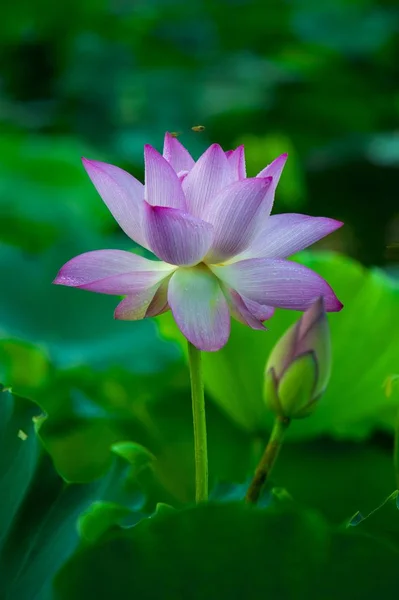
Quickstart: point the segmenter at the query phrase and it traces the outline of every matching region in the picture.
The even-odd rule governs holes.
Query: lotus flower
[[[246,178],[243,146],[225,153],[218,144],[211,145],[196,162],[176,138],[166,133],[163,155],[149,145],[145,145],[145,185],[123,170],[115,166],[83,158],[84,167],[97,190],[123,231],[135,242],[153,253],[153,260],[122,250],[99,250],[77,256],[64,265],[55,279],[55,283],[101,293],[126,296],[115,309],[115,319],[136,320],[157,315],[170,309],[179,328],[186,338],[200,350],[216,351],[226,344],[230,331],[230,315],[254,329],[265,329],[263,322],[271,317],[275,307],[300,310],[306,310],[318,296],[323,296],[327,311],[338,311],[343,307],[329,285],[318,275],[308,268],[284,259],[337,229],[342,223],[332,219],[295,214],[270,215],[276,187],[288,155],[280,156],[253,178]]]
[[[282,418],[302,418],[310,415],[316,407],[318,401],[326,389],[331,374],[331,349],[329,328],[324,308],[324,302],[321,296],[302,316],[302,317],[287,330],[274,347],[266,365],[264,390],[266,403],[273,412]]]

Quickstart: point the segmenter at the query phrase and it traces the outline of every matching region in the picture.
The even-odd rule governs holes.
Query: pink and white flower
[[[84,253],[63,265],[54,283],[102,293],[126,296],[115,309],[115,319],[136,320],[157,315],[170,309],[178,326],[187,339],[201,350],[216,351],[225,345],[230,335],[230,315],[254,329],[265,329],[263,322],[271,317],[276,307],[305,311],[318,297],[323,296],[326,311],[340,311],[342,305],[327,282],[311,270],[286,258],[319,240],[341,226],[341,222],[329,218],[292,214],[270,215],[278,182],[287,158],[285,154],[280,156],[253,178],[246,178],[244,146],[225,153],[218,144],[211,145],[196,162],[176,138],[166,133],[163,155],[149,145],[145,146],[145,185],[119,167],[83,158],[84,166],[96,189],[122,229],[132,240],[155,254],[153,260],[122,250],[102,250]]]

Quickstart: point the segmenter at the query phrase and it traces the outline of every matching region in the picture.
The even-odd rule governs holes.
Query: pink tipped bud
[[[320,297],[302,316],[296,323],[289,328],[276,344],[270,356],[266,366],[265,375],[264,394],[266,403],[271,410],[282,417],[291,418],[302,418],[310,415],[315,408],[317,402],[326,389],[330,377],[331,367],[331,356],[330,337],[327,318],[325,313],[323,297]]]

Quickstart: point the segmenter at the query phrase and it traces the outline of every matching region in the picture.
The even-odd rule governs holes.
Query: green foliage
[[[117,460],[105,477],[90,484],[78,485],[65,484],[54,472],[47,458],[41,451],[32,416],[40,416],[40,410],[30,402],[3,391],[2,414],[1,456],[9,458],[1,466],[0,485],[2,508],[0,569],[2,573],[2,593],[4,598],[25,598],[28,588],[33,599],[46,600],[53,597],[50,590],[52,577],[68,557],[72,556],[57,578],[55,598],[75,597],[96,593],[99,597],[122,597],[122,593],[141,594],[151,598],[185,597],[189,590],[193,597],[220,597],[230,592],[240,598],[246,589],[247,597],[257,597],[261,593],[279,593],[288,598],[300,593],[315,597],[321,583],[331,590],[331,599],[342,586],[350,593],[366,593],[377,573],[382,573],[387,589],[392,583],[391,569],[397,558],[397,494],[392,495],[380,508],[364,520],[354,519],[359,525],[345,532],[329,525],[319,514],[298,508],[276,489],[275,502],[265,511],[232,504],[211,505],[176,512],[166,506],[159,505],[155,516],[133,527],[142,517],[140,495],[126,487],[128,471],[141,469],[151,457],[137,444],[119,443],[113,450],[129,459],[130,466]],[[344,453],[348,471],[354,470],[347,449]],[[312,481],[317,481],[318,475],[307,468],[303,470]],[[290,572],[290,578],[278,577],[281,566]],[[331,483],[334,476],[327,462],[323,461],[323,468],[328,470]],[[340,477],[344,476],[345,467],[342,463],[337,469]],[[293,454],[286,464],[293,468]],[[151,577],[155,564],[157,577]],[[78,531],[82,541],[78,550]],[[359,575],[368,572],[367,580]]]
[[[40,408],[18,397],[15,401],[9,391],[1,389],[0,419],[1,461],[0,466],[1,480],[1,503],[2,509],[0,513],[0,539],[3,544],[13,519],[21,505],[33,477],[38,457],[37,441],[34,434],[34,428],[33,417],[40,415]]]
[[[115,524],[118,524],[125,519],[131,516],[132,512],[129,508],[115,503],[107,502],[101,502],[97,501],[90,505],[88,509],[80,515],[78,527],[80,536],[82,540],[91,543],[100,538],[102,534],[106,532],[109,527]],[[140,521],[141,515],[136,513],[136,516]]]
[[[70,484],[61,479],[55,471],[47,454],[43,452],[40,441],[35,430],[41,418],[41,411],[36,405],[3,389],[0,395],[0,496],[1,503],[0,524],[0,596],[6,600],[27,599],[27,589],[31,600],[46,600],[52,597],[50,589],[52,577],[78,544],[77,520],[80,513],[86,510],[94,500],[103,499],[112,507],[116,501],[119,513],[136,511],[142,505],[142,497],[137,488],[129,490],[126,486],[128,479],[136,475],[136,456],[139,451],[137,447],[130,448],[129,462],[115,456],[110,468],[102,478],[85,485]],[[92,536],[95,525],[91,522],[83,527],[83,534]]]
[[[335,598],[372,597],[375,592],[387,593],[395,587],[398,552],[383,541],[378,541],[365,534],[360,527],[347,530],[330,526],[318,513],[284,504],[261,510],[237,504],[217,505],[210,504],[177,512],[159,514],[131,529],[112,528],[90,546],[82,547],[63,568],[55,581],[56,598],[61,600],[73,597],[78,600],[92,596],[119,599],[127,596],[146,598],[257,598],[265,596],[288,598]],[[399,521],[399,510],[392,517]]]

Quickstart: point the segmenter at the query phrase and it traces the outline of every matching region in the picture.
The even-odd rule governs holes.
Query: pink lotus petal
[[[106,294],[120,295],[141,293],[159,283],[173,272],[174,267],[158,261],[152,261],[132,253],[118,250],[98,250],[79,255],[68,262],[61,268],[54,282],[56,284],[74,287]]]
[[[114,313],[114,318],[120,320],[127,320],[132,321],[141,320],[145,318],[149,306],[156,292],[157,286],[155,286],[139,293],[130,295],[123,299],[117,306]]]
[[[115,219],[126,234],[137,243],[144,247],[148,248],[146,240],[141,227],[144,195],[144,185],[125,171],[113,165],[83,158],[82,161],[85,169],[98,192]]]
[[[287,160],[288,156],[287,154],[282,154],[277,158],[257,175],[257,177],[269,177],[269,176],[273,178],[272,184],[270,188],[269,193],[271,197],[271,209],[273,206],[276,189],[278,184],[284,167]],[[270,210],[269,213],[261,216],[259,223],[261,229],[266,219],[269,216]]]
[[[222,148],[217,144],[213,144],[204,152],[184,179],[182,183],[183,190],[185,194],[189,212],[195,216],[201,218],[205,208],[208,204],[212,203],[218,192],[235,180],[234,173]]]
[[[146,235],[152,250],[158,257],[167,262],[176,265],[195,265],[206,255],[212,241],[213,233],[213,228],[211,224],[205,222],[177,209],[147,205],[144,222]]]
[[[271,306],[303,311],[310,307],[318,297],[323,296],[327,311],[340,311],[343,305],[337,298],[332,289],[327,282],[312,270],[297,263],[279,259],[254,258],[237,262],[221,267],[211,267],[212,271],[226,284],[237,291],[240,295],[244,295],[258,303]]]
[[[269,320],[274,315],[275,309],[274,307],[261,304],[252,300],[245,296],[241,296],[242,300],[248,309],[254,316],[257,319],[261,321]]]
[[[331,371],[331,348],[329,328],[324,307],[324,299],[320,297],[304,312],[300,319],[293,324],[283,335],[270,354],[266,369],[273,367],[278,381],[282,378],[285,372],[296,359],[311,352],[315,359],[316,379],[316,386],[313,391],[313,396],[316,397],[323,392],[328,382]]]
[[[170,310],[167,297],[169,282],[169,278],[162,281],[155,294],[148,308],[146,313],[146,317],[153,317],[164,313]]]
[[[261,171],[256,177],[267,177],[271,176],[273,178],[274,190],[278,184],[283,170],[286,162],[288,158],[288,154],[285,153],[276,158],[276,159]]]
[[[253,314],[248,308],[242,297],[234,290],[225,288],[224,291],[232,316],[238,321],[250,327],[255,330],[267,330],[260,319],[256,318]]]
[[[179,180],[182,183],[189,172],[190,171],[184,170],[177,172]]]
[[[214,236],[211,248],[206,258],[207,263],[217,263],[228,259],[241,252],[248,247],[256,233],[258,224],[258,216],[262,208],[262,215],[271,209],[270,197],[267,192],[271,184],[271,178],[251,178],[236,182],[222,189],[211,204],[206,206],[202,217],[214,226]]]
[[[310,351],[314,352],[318,371],[317,384],[314,390],[314,396],[317,396],[325,390],[331,375],[331,339],[328,322],[325,312],[324,302],[324,298],[319,298],[303,315],[297,325],[296,355]]]
[[[276,258],[285,258],[309,246],[342,226],[342,222],[332,219],[324,217],[315,217],[299,214],[291,213],[270,216],[247,250],[240,257],[240,259],[245,258],[257,257]]]
[[[207,268],[180,268],[170,279],[168,294],[168,301],[177,325],[187,339],[198,348],[205,351],[217,351],[226,344],[230,333],[230,317],[228,305],[217,280]]]
[[[266,369],[267,372],[271,368],[273,368],[277,381],[281,378],[285,370],[293,359],[295,355],[295,346],[297,335],[297,321],[283,333],[279,340],[274,346],[268,358]]]
[[[156,149],[149,145],[145,145],[144,151],[145,167],[145,198],[149,204],[156,206],[170,207],[184,210],[186,203],[181,183],[173,167],[159,153]]]
[[[320,322],[325,320],[325,314],[324,301],[323,297],[319,297],[312,305],[302,316],[300,320],[297,323],[297,341],[301,343],[304,342],[308,345],[302,347],[300,344],[296,352],[302,353],[314,348],[315,344],[311,345],[315,335],[316,335],[317,326]]]
[[[167,302],[167,297],[168,281],[165,280],[140,293],[130,295],[120,302],[116,308],[114,315],[115,319],[124,320],[138,320],[159,315],[169,309]]]
[[[179,141],[176,137],[167,132],[165,135],[164,141],[163,156],[171,166],[172,166],[176,173],[180,173],[182,171],[190,171],[194,164],[196,163],[187,150]]]
[[[246,169],[245,160],[244,145],[242,145],[233,150],[227,151],[226,154],[228,161],[232,167],[235,174],[235,179],[241,180],[246,178]]]

